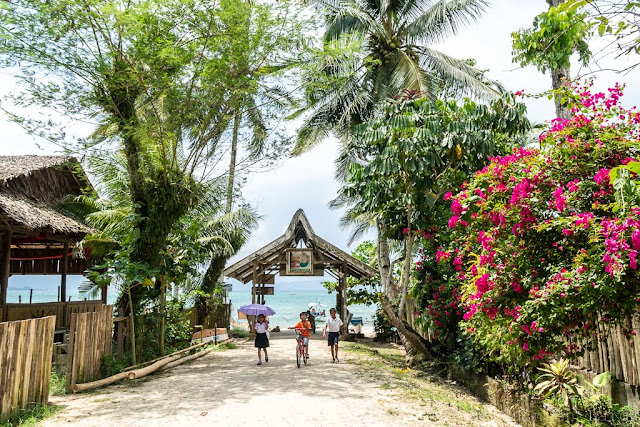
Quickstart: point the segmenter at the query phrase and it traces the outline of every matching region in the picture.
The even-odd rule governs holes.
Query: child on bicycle
[[[310,333],[311,325],[307,318],[307,312],[300,312],[300,321],[293,327],[289,327],[289,329],[294,329],[298,331],[303,337],[303,344],[305,348],[305,352],[308,358],[308,345],[310,337]]]

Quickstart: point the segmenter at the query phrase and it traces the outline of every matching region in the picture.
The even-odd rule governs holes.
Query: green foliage
[[[370,279],[360,280],[353,277],[349,276],[347,280],[347,304],[361,304],[370,306],[378,302],[377,294],[380,280],[377,276]],[[361,261],[375,268],[376,256],[376,245],[371,241],[363,241],[351,254]],[[325,281],[321,283],[329,293],[335,292],[339,292],[338,286],[338,282]],[[337,307],[338,311],[341,308]]]
[[[457,32],[468,23],[478,18],[485,9],[487,2],[483,0],[466,0],[451,2],[402,2],[372,3],[362,0],[350,0],[339,2],[332,0],[313,1],[325,14],[324,46],[317,51],[305,70],[305,79],[308,89],[305,121],[298,134],[296,153],[300,153],[323,141],[330,131],[345,139],[350,138],[354,126],[368,120],[384,110],[386,101],[400,95],[404,89],[424,93],[434,98],[445,88],[459,95],[472,93],[489,99],[498,93],[484,78],[483,74],[465,61],[451,57],[430,46]]]
[[[378,308],[375,315],[374,320],[374,330],[376,334],[376,341],[389,341],[397,333],[396,330],[391,323],[390,323],[386,314],[382,308]]]
[[[583,395],[584,391],[578,384],[578,380],[575,373],[570,370],[569,361],[564,358],[556,362],[546,363],[537,370],[544,372],[537,379],[534,391],[539,395],[547,398],[553,394],[559,394],[562,398],[565,406],[571,407],[571,400]]]
[[[101,377],[104,378],[111,376],[124,371],[124,370],[133,365],[130,354],[124,354],[122,358],[118,358],[113,355],[113,351],[111,355],[104,355],[101,362]]]
[[[632,406],[621,406],[617,404],[613,404],[610,397],[599,394],[580,402],[580,404],[576,409],[577,414],[574,414],[575,421],[574,426],[593,427],[635,427],[640,426],[640,411],[636,408]],[[566,414],[566,418],[571,418],[570,414]]]
[[[240,328],[232,328],[231,331],[231,336],[235,338],[245,338],[249,337],[250,334],[248,330]]]
[[[580,13],[575,10],[555,7],[551,7],[548,11],[542,13],[535,18],[531,29],[523,30],[512,33],[513,45],[513,61],[523,66],[533,65],[540,71],[544,73],[558,69],[570,69],[570,59],[573,53],[578,53],[580,62],[586,66],[591,58],[591,53],[587,41],[591,34],[591,27],[586,19],[586,14]]]
[[[428,229],[431,224],[430,218],[436,203],[451,188],[450,181],[458,179],[479,168],[491,156],[503,150],[510,137],[521,135],[529,129],[529,122],[524,116],[525,106],[515,101],[513,95],[505,95],[488,105],[478,104],[468,99],[460,103],[453,101],[432,101],[427,98],[415,100],[402,100],[388,104],[383,117],[357,127],[356,136],[347,145],[347,149],[356,161],[350,166],[348,182],[340,191],[340,197],[352,202],[354,212],[384,218],[392,228],[393,237],[401,240],[403,228],[407,227],[406,211],[408,204],[414,207],[411,220],[415,229]]]
[[[590,22],[589,23],[599,36],[613,39],[614,43],[611,43],[611,48],[617,56],[640,54],[640,2],[632,0],[569,0],[560,7],[567,10],[573,10],[582,7],[589,13]],[[639,63],[636,61],[623,70],[625,72],[637,67]]]
[[[621,210],[623,214],[633,207],[640,207],[640,180],[636,179],[640,174],[640,162],[630,162],[625,165],[617,166],[610,171],[610,181],[615,191],[615,205],[613,208],[613,212]]]
[[[62,396],[66,394],[66,375],[58,370],[56,367],[53,367],[51,371],[50,390],[50,396]]]
[[[60,407],[42,404],[26,409],[21,409],[15,412],[6,419],[0,419],[0,427],[34,427],[47,418],[52,416],[60,410]]]
[[[610,168],[638,160],[638,114],[621,106],[622,87],[617,86],[606,93],[592,92],[589,85],[574,87],[566,96],[574,110],[574,116],[569,120],[557,119],[540,138],[542,149],[521,149],[508,156],[495,158],[472,178],[452,200],[450,226],[455,229],[454,240],[442,253],[465,269],[460,277],[462,302],[465,312],[462,327],[484,351],[490,359],[516,370],[540,363],[552,355],[573,358],[590,349],[599,335],[598,324],[622,325],[625,334],[632,334],[623,321],[636,312],[640,293],[637,265],[637,254],[640,247],[640,209],[612,212],[615,205],[614,189],[610,182]]]

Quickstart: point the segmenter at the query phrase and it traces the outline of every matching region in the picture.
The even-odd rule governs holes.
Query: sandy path
[[[44,426],[68,425],[74,423],[90,426],[133,425],[173,426],[177,425],[266,426],[380,426],[443,425],[415,418],[415,403],[403,401],[365,376],[358,373],[358,367],[343,360],[351,355],[341,354],[341,364],[332,364],[327,344],[317,334],[310,347],[310,364],[299,369],[295,366],[293,337],[287,333],[272,334],[269,363],[256,367],[257,357],[251,341],[239,342],[238,349],[212,353],[188,365],[179,366],[167,372],[157,373],[144,379],[101,389],[94,393],[51,398],[51,403],[64,407],[57,415],[43,422]]]

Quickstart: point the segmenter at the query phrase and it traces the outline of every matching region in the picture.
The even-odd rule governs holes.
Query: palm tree
[[[483,77],[483,73],[472,66],[466,61],[455,58],[428,46],[456,33],[461,27],[477,19],[487,6],[487,0],[316,0],[316,5],[326,12],[325,48],[318,56],[307,77],[308,116],[299,132],[295,153],[301,153],[321,142],[332,132],[343,139],[348,137],[354,126],[371,118],[379,109],[385,100],[398,96],[404,89],[436,97],[442,87],[483,98],[492,97],[498,93]]]

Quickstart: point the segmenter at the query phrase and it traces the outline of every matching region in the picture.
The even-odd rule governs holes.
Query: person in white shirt
[[[323,338],[327,337],[327,329],[329,333],[328,336],[328,344],[331,348],[332,358],[332,363],[336,363],[339,362],[338,355],[338,344],[341,334],[344,338],[344,333],[343,324],[342,320],[336,316],[336,309],[331,307],[330,312],[330,317],[326,321],[325,326],[323,330]]]
[[[256,365],[262,365],[261,354],[261,350],[263,350],[265,357],[265,362],[269,362],[268,361],[267,347],[269,347],[269,341],[267,333],[269,325],[269,322],[265,320],[265,316],[263,314],[259,314],[255,326],[256,337],[255,340],[255,347],[258,348],[258,355],[259,361]]]

